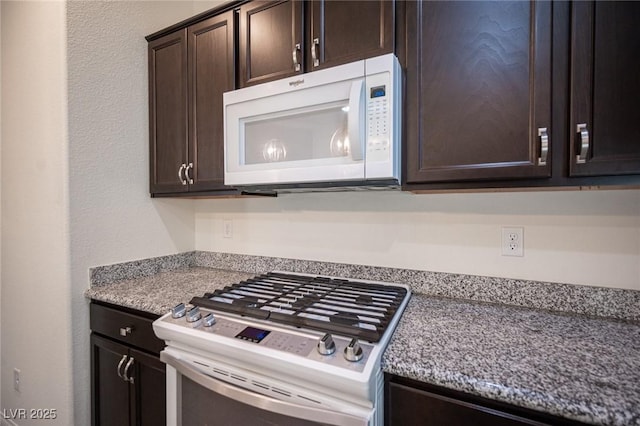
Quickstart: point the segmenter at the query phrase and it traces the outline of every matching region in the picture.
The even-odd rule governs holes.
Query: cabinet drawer
[[[137,347],[153,353],[158,354],[164,347],[164,341],[157,338],[154,333],[152,327],[153,319],[97,304],[91,302],[90,309],[90,327],[93,332],[101,334],[129,345]]]

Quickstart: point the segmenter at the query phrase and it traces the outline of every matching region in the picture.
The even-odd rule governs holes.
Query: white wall
[[[619,191],[572,191],[417,195],[393,192],[291,194],[272,199],[266,198],[197,201],[196,206],[196,250],[203,250],[373,265],[467,274],[636,289],[640,291],[640,190]],[[524,226],[525,254],[522,258],[500,256],[500,229],[504,226]],[[224,238],[222,228],[224,219],[233,220],[233,239]]]
[[[73,330],[75,425],[89,425],[90,404],[88,303],[82,294],[88,285],[88,269],[94,266],[194,250],[194,213],[192,200],[151,199],[149,195],[147,42],[145,36],[214,6],[216,2],[166,1],[152,2],[148,1],[132,2],[73,1],[68,3],[69,131],[70,177],[71,262]]]
[[[2,213],[1,215],[2,207],[2,186],[0,183],[0,376],[2,371],[2,355],[2,344],[1,346],[2,339],[1,335],[2,325],[1,304],[2,284]],[[2,107],[2,103],[0,100],[0,178],[2,175]],[[1,100],[2,86],[2,63],[1,52],[0,54],[0,98]],[[2,7],[0,7],[0,47],[2,43],[2,24],[1,26],[2,18]],[[0,407],[3,407],[1,395],[1,378],[0,381]]]
[[[5,249],[2,253],[2,408],[56,408],[58,420],[47,424],[90,424],[88,305],[82,294],[88,286],[88,269],[92,266],[194,250],[194,212],[191,200],[151,200],[148,194],[148,115],[146,43],[144,36],[214,6],[217,2],[167,1],[151,2],[2,2],[2,126],[2,243]],[[12,381],[14,366],[22,370],[22,392],[14,392]],[[31,423],[20,419],[15,422],[23,426]]]
[[[49,408],[58,410],[58,419],[49,424],[72,425],[71,373],[71,359],[68,352],[71,347],[70,316],[68,181],[66,105],[65,4],[60,2],[2,2],[2,247],[2,348],[1,383],[3,408]],[[13,387],[13,368],[21,369],[21,392],[16,392]],[[20,425],[38,424],[38,420],[15,420]]]

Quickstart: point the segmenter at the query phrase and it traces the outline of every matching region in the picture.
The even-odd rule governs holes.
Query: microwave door
[[[353,78],[341,81],[234,104],[227,107],[227,118],[231,117],[231,121],[226,124],[227,139],[225,173],[225,183],[229,185],[259,185],[289,183],[355,181],[364,179],[365,114],[364,95],[364,78]]]

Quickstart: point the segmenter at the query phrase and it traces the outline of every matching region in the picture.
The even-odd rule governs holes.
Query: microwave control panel
[[[392,107],[391,98],[393,91],[388,73],[367,75],[367,90],[366,94],[367,112],[367,161],[388,161],[390,154],[393,111],[389,111]]]

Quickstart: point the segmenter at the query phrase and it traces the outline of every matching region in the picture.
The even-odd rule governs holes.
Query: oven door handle
[[[268,411],[295,418],[327,424],[349,426],[367,426],[370,419],[328,410],[300,405],[276,399],[235,386],[216,379],[196,369],[185,362],[163,351],[160,355],[161,360],[173,368],[180,374],[211,391],[244,404]]]

